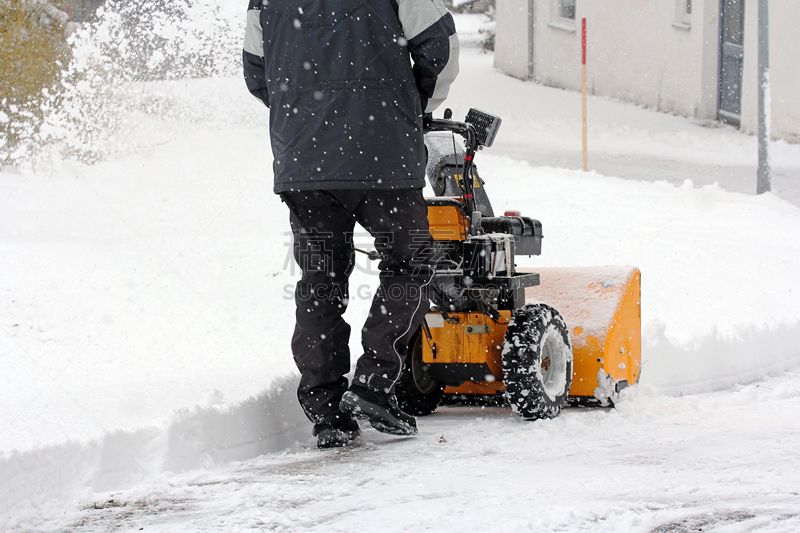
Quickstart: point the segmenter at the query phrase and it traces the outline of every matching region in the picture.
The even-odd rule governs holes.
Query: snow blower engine
[[[492,145],[502,119],[476,109],[470,109],[464,122],[452,121],[449,108],[442,119],[427,119],[424,124],[428,156],[427,175],[435,196],[427,199],[430,232],[434,240],[435,271],[428,291],[432,306],[410,346],[401,377],[396,386],[397,401],[404,411],[418,416],[430,414],[442,403],[460,401],[506,403],[518,414],[527,419],[556,417],[568,400],[609,405],[623,388],[638,381],[640,365],[640,272],[634,267],[544,268],[534,270],[516,268],[517,255],[539,256],[542,248],[542,224],[513,210],[496,217],[474,162],[476,151]],[[456,142],[456,134],[464,138],[463,145]]]

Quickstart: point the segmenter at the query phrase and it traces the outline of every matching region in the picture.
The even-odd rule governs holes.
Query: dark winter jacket
[[[275,192],[318,189],[423,188],[425,157],[421,123],[423,112],[432,112],[445,98],[458,70],[458,43],[453,20],[440,0],[250,0],[243,56],[245,78],[249,91],[270,107],[270,130],[274,158]]]

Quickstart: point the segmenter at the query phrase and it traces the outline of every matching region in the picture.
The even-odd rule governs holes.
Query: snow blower
[[[634,267],[516,269],[516,255],[541,255],[542,223],[513,211],[495,217],[485,186],[473,162],[477,150],[491,146],[501,123],[500,118],[472,108],[463,123],[451,120],[451,111],[446,110],[444,119],[427,119],[425,140],[428,153],[427,175],[435,196],[427,199],[430,232],[434,240],[434,274],[428,291],[432,306],[408,349],[408,356],[395,392],[401,409],[418,416],[430,414],[441,404],[467,400],[506,403],[521,417],[531,419],[555,417],[568,401],[610,404],[622,389],[637,382],[640,370],[640,271]],[[455,133],[464,138],[463,147],[455,142]]]

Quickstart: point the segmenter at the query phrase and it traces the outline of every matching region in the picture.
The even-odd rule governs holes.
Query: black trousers
[[[408,345],[429,307],[425,289],[431,277],[432,241],[428,227],[427,208],[420,189],[397,190],[337,190],[285,192],[280,195],[290,210],[290,221],[294,237],[294,257],[303,272],[295,289],[296,325],[292,341],[293,356],[301,375],[298,398],[308,418],[316,424],[335,422],[340,415],[338,404],[348,385],[345,375],[350,369],[349,337],[351,328],[342,317],[350,298],[348,280],[355,263],[354,229],[356,221],[367,230],[375,240],[375,248],[382,255],[379,267],[380,286],[373,298],[368,318],[361,331],[363,353],[357,361],[354,382],[377,391],[392,393],[404,363]]]

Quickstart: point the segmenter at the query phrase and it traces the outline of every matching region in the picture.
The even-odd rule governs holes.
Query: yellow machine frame
[[[597,397],[612,387],[617,391],[638,381],[641,367],[641,322],[640,271],[634,267],[584,267],[580,268],[544,268],[535,270],[540,276],[540,285],[525,289],[525,303],[545,303],[558,310],[568,325],[573,352],[573,376],[569,395],[576,397]],[[487,367],[484,381],[468,381],[457,387],[446,387],[445,394],[494,394],[503,390],[502,355],[505,334],[512,311],[500,310],[500,318],[495,321],[485,314],[473,312],[448,313],[452,321],[446,321],[439,313],[428,313],[426,320],[431,338],[423,337],[422,359],[426,365],[464,363],[483,364]],[[430,232],[435,241],[464,240],[467,234],[467,223],[458,207],[451,205],[428,205]]]

